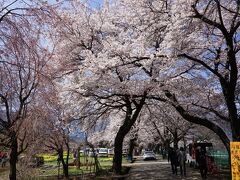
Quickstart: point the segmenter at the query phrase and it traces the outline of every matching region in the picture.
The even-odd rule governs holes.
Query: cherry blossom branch
[[[212,112],[217,116],[223,120],[224,120],[228,122],[229,122],[229,120],[226,116],[222,115],[217,111],[215,109],[204,106],[194,103],[191,104],[197,107],[200,107],[201,108],[209,111]]]
[[[195,13],[195,15],[191,17],[199,19],[204,22],[208,24],[209,25],[213,26],[217,28],[226,36],[228,36],[228,32],[226,28],[223,25],[209,19],[205,16],[204,15],[199,13],[199,11],[197,10],[195,5],[192,5],[192,7]]]
[[[228,137],[221,127],[220,127],[214,123],[210,120],[206,118],[202,118],[194,115],[192,115],[185,110],[179,103],[174,94],[173,94],[169,91],[166,90],[165,93],[166,97],[170,100],[170,103],[183,118],[190,122],[204,126],[210,129],[218,135],[224,144],[228,151],[229,151],[230,143],[230,141]]]
[[[198,63],[205,67],[207,69],[214,74],[221,80],[227,84],[227,83],[223,76],[217,71],[213,69],[203,61],[194,57],[190,56],[185,53],[184,53],[177,56],[182,57],[183,57]]]

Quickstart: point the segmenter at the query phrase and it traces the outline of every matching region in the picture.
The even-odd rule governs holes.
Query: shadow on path
[[[130,180],[202,180],[201,176],[200,175],[199,170],[191,168],[187,165],[186,166],[187,170],[186,168],[187,175],[185,176],[178,175],[172,174],[171,168],[169,163],[165,160],[149,161],[142,161],[141,159],[137,159],[134,164],[130,164],[127,166],[131,166],[131,171],[130,169],[129,176],[125,179]],[[209,176],[206,180],[229,180],[229,178]],[[180,173],[179,166],[178,168],[178,172]]]

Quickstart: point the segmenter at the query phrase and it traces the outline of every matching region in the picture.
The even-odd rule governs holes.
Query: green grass
[[[53,154],[40,154],[37,156],[42,156],[44,159],[44,164],[49,165],[57,165],[57,155]],[[98,159],[100,163],[101,166],[108,166],[112,165],[112,159],[113,161],[112,157],[99,157]],[[87,158],[88,162],[94,162],[94,158],[92,157],[91,157],[85,156],[87,157],[80,156],[80,161],[81,163],[85,163]],[[70,154],[69,159],[69,163],[73,162],[73,156],[74,155]],[[64,154],[64,158],[66,159],[66,154]],[[124,163],[126,161],[124,157],[123,160]]]
[[[33,170],[42,177],[49,176],[54,176],[58,175],[58,169],[57,154],[43,153],[45,154],[38,154],[39,158],[41,155],[44,159],[44,164],[42,167],[34,168]],[[95,171],[94,166],[93,164],[90,168],[90,166],[83,166],[83,165],[86,161],[87,158],[88,162],[94,164],[94,159],[95,158],[86,156],[87,157],[80,156],[80,160],[81,164],[80,169],[74,166],[69,166],[69,175],[77,175],[81,174],[92,173]],[[111,157],[98,157],[99,162],[102,169],[105,170],[110,170],[112,166],[112,162],[113,158]],[[9,169],[5,169],[1,171],[0,172],[0,180],[2,176],[3,178],[3,175],[7,175],[9,171]],[[70,165],[73,161],[73,154],[70,154],[69,159],[69,160]],[[60,168],[59,175],[63,175],[62,165],[60,165]],[[123,157],[123,164],[127,162],[126,158]],[[64,153],[64,158],[66,158],[66,153]],[[29,168],[29,171],[31,171],[31,168]]]
[[[87,171],[86,167],[81,167],[83,168],[79,169],[75,167],[70,166],[69,169],[69,175],[76,175],[84,173],[90,173],[90,170],[89,167]],[[54,167],[56,168],[49,170],[45,170],[41,168],[39,168],[39,172],[40,176],[53,176],[58,175],[58,167]],[[63,171],[61,166],[60,168],[59,175],[63,175]]]
[[[44,168],[40,167],[39,170],[39,174],[41,174],[41,176],[46,176],[57,175],[58,173],[57,159],[57,155],[55,154],[40,154],[37,156],[42,156],[44,159],[44,165],[45,167],[49,166],[51,168]],[[87,173],[91,173],[95,171],[94,165],[94,158],[92,157],[84,156],[86,157],[80,156],[80,161],[81,165],[79,170],[76,166],[69,166],[69,175],[76,175],[84,173],[85,174]],[[111,157],[99,157],[98,159],[101,167],[102,169],[107,170],[111,169],[112,165],[112,162],[113,158]],[[72,163],[73,161],[73,154],[70,154],[69,159],[69,163]],[[87,159],[89,164],[90,163],[93,165],[91,166],[84,166],[84,164],[86,164]],[[63,171],[61,166],[60,164],[60,169],[59,174],[62,175],[63,175]],[[64,158],[66,158],[66,153],[64,153]]]

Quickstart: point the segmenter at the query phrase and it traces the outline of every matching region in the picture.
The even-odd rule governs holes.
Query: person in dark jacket
[[[206,179],[207,175],[207,171],[208,171],[207,167],[207,163],[206,156],[204,149],[201,149],[199,154],[199,158],[198,161],[200,162],[198,162],[201,175],[202,179]]]
[[[177,174],[177,158],[176,151],[171,147],[170,146],[168,153],[168,163],[170,160],[172,171],[173,174]]]

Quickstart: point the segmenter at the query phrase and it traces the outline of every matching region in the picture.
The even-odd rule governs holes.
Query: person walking
[[[187,176],[186,175],[186,154],[183,147],[181,147],[179,152],[178,153],[178,160],[180,168],[180,171],[181,175]]]
[[[201,175],[202,179],[206,179],[207,175],[207,171],[208,171],[207,167],[207,163],[206,156],[204,149],[201,149],[199,155],[199,162],[198,162]]]
[[[176,152],[172,147],[170,147],[168,153],[168,163],[170,160],[172,172],[173,174],[177,174],[177,161],[176,163],[177,159]]]
[[[2,167],[5,167],[8,159],[7,156],[7,154],[5,152],[2,157]]]

